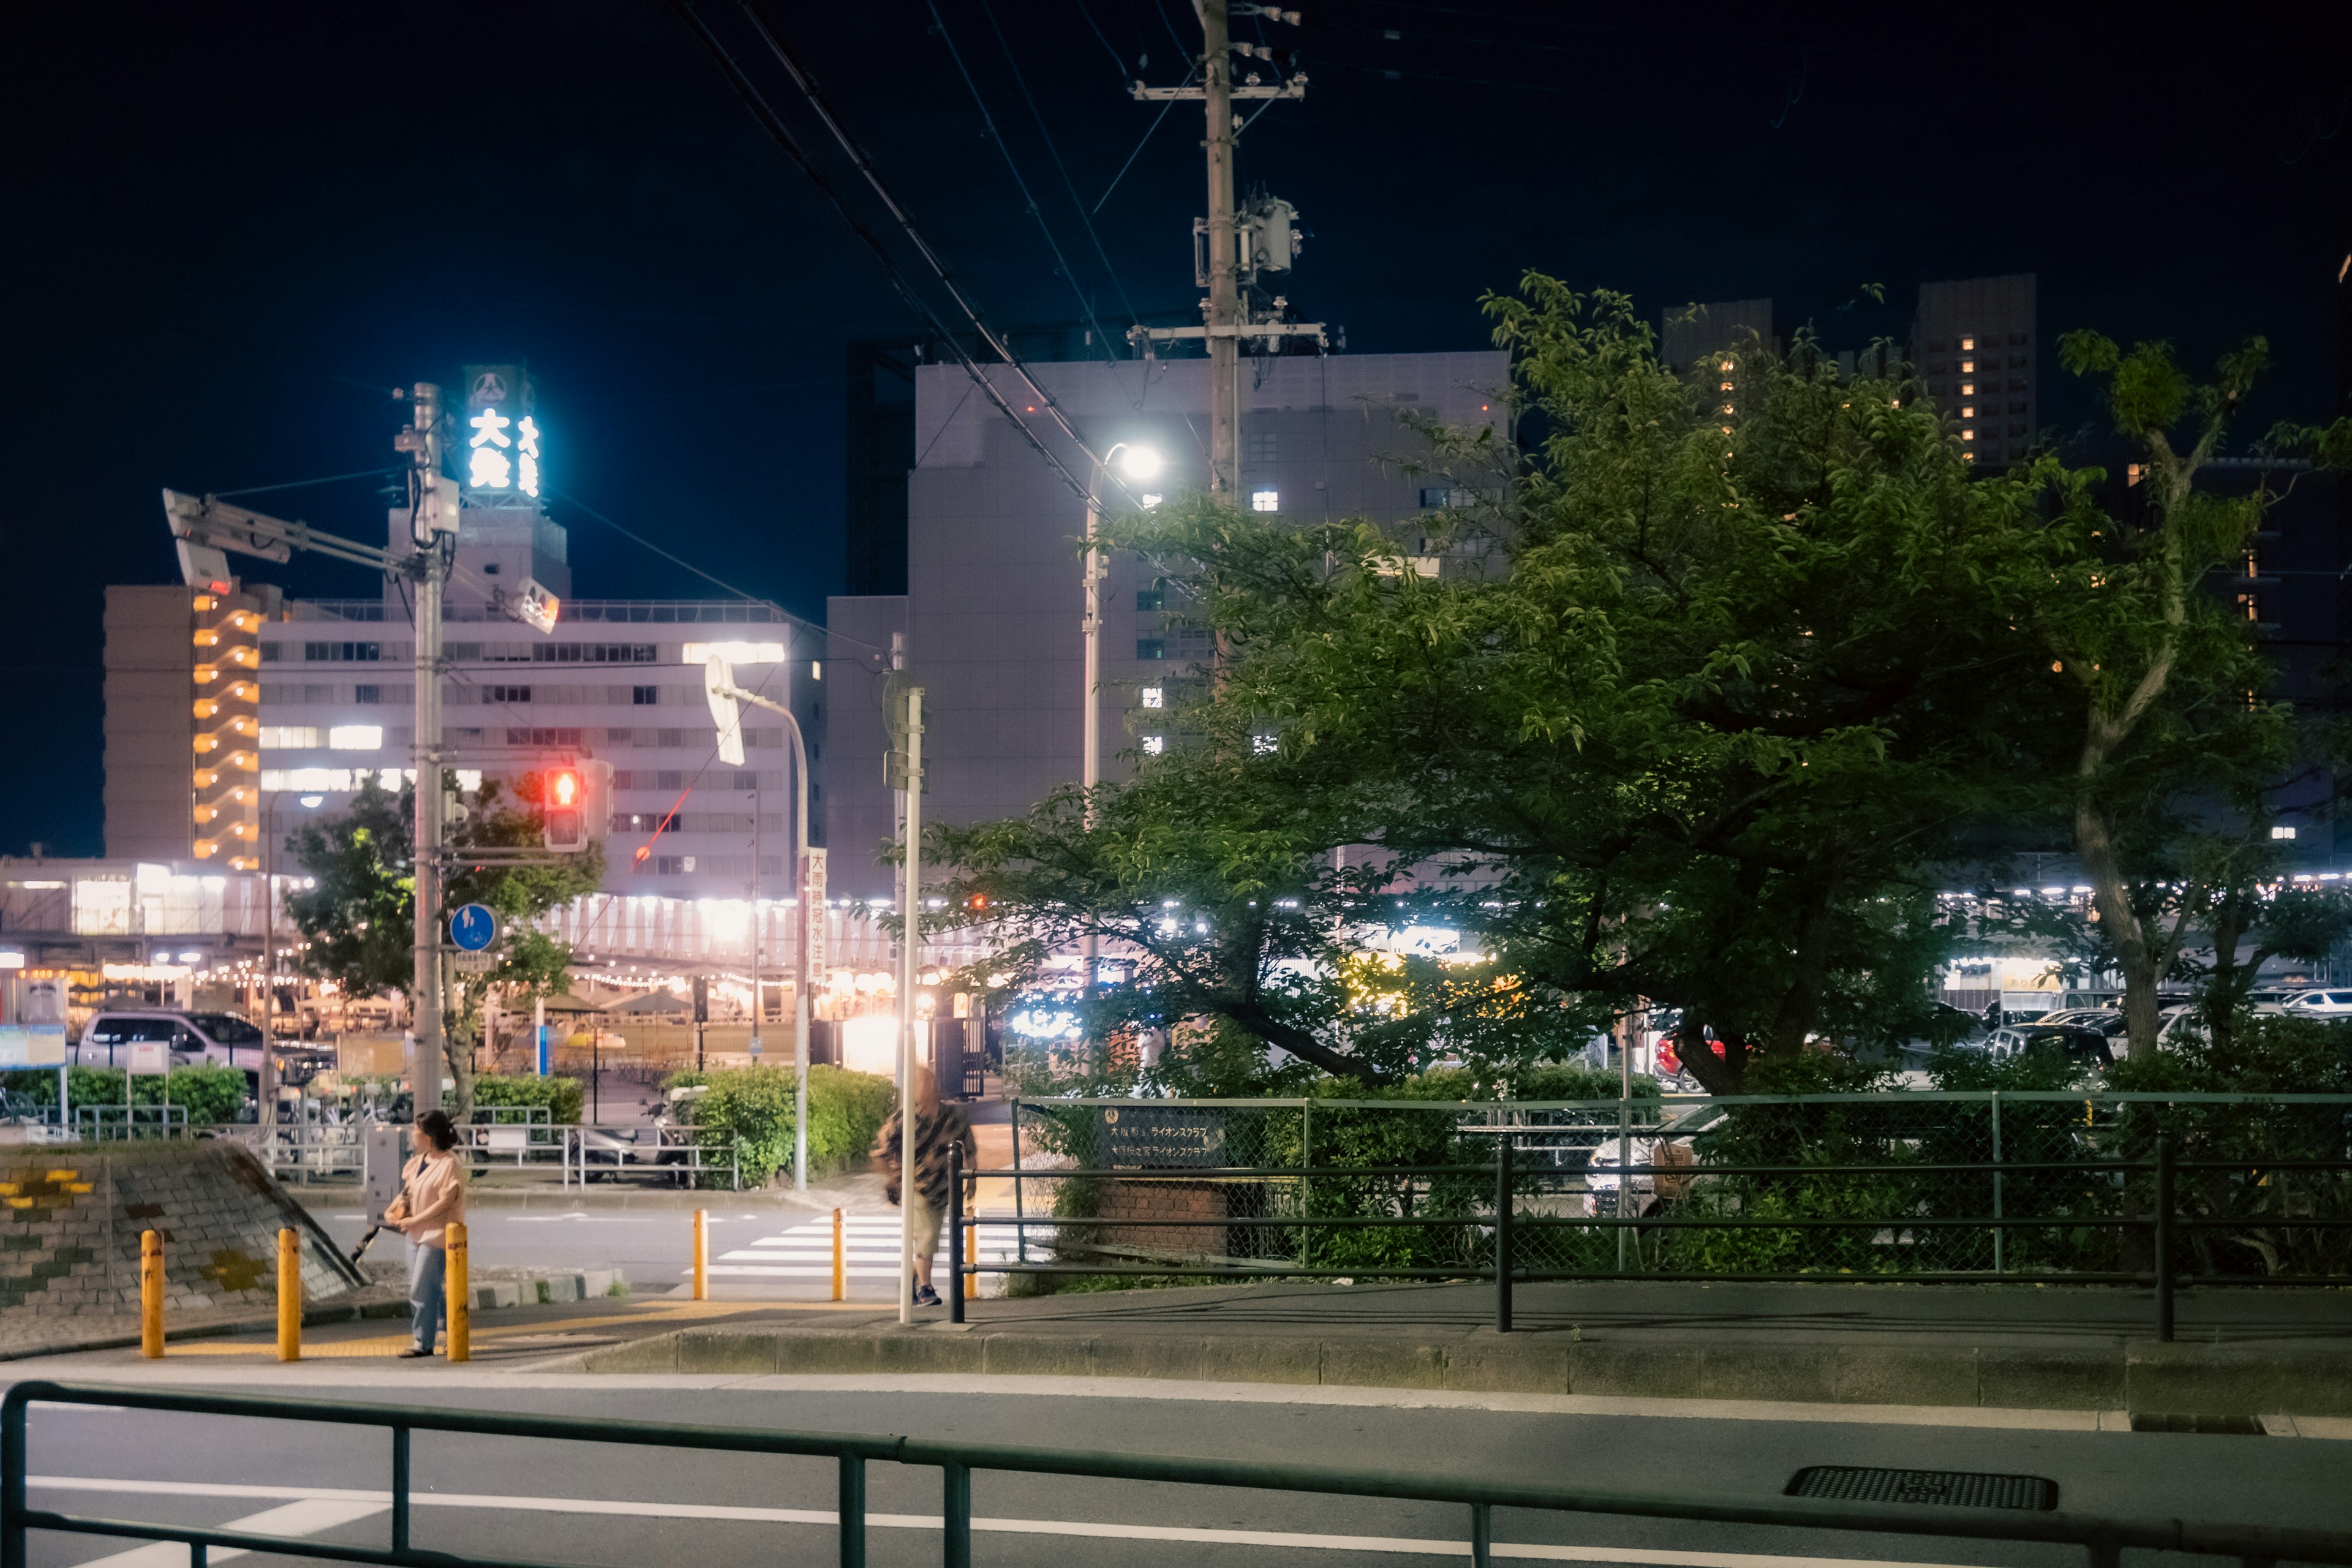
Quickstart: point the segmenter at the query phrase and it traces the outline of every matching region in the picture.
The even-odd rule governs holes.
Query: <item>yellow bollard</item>
[[[152,1360],[164,1355],[163,1310],[165,1278],[163,1239],[161,1232],[151,1229],[142,1232],[140,1286],[142,1343],[142,1356]]]
[[[278,1240],[277,1290],[278,1327],[278,1356],[282,1363],[301,1360],[300,1345],[302,1310],[299,1237],[292,1228],[280,1228]]]
[[[448,1360],[453,1363],[470,1361],[469,1325],[470,1292],[468,1279],[467,1228],[463,1222],[450,1222],[446,1228],[445,1296],[448,1328]]]
[[[693,1215],[691,1300],[702,1302],[708,1300],[709,1244],[707,1210],[696,1209]]]
[[[837,1207],[833,1210],[832,1299],[835,1301],[845,1300],[845,1265],[844,1219],[843,1211]]]

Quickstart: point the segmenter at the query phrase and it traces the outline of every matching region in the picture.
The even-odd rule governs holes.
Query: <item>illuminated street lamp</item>
[[[1105,466],[1115,466],[1125,479],[1145,484],[1160,473],[1164,461],[1157,449],[1143,444],[1122,442],[1113,446],[1095,463],[1087,490],[1085,531],[1082,732],[1083,826],[1089,833],[1097,823],[1096,792],[1099,784],[1100,586],[1105,569],[1097,542],[1102,509],[1100,489]],[[1097,974],[1098,939],[1090,933],[1086,941],[1085,994],[1090,996]],[[1145,506],[1157,503],[1156,495],[1141,498]]]

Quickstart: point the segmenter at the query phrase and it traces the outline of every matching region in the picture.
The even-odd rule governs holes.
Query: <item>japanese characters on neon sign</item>
[[[514,492],[537,500],[541,489],[541,432],[533,416],[531,387],[526,372],[520,366],[479,366],[468,368],[465,450],[467,488],[475,492]]]

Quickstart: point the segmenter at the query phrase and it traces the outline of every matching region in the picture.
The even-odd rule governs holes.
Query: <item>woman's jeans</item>
[[[446,1252],[443,1248],[413,1242],[410,1262],[410,1292],[414,1343],[429,1353],[435,1347],[437,1329],[444,1311]]]

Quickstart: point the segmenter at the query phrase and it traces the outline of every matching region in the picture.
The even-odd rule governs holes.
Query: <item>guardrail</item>
[[[402,1568],[496,1563],[502,1568],[542,1568],[542,1564],[436,1552],[413,1544],[413,1447],[417,1432],[832,1459],[835,1463],[837,1559],[843,1568],[866,1568],[868,1527],[867,1466],[877,1462],[937,1468],[941,1496],[942,1562],[948,1568],[971,1568],[973,1475],[988,1471],[1417,1501],[1465,1507],[1472,1563],[1490,1568],[1496,1508],[1978,1541],[2032,1542],[2084,1549],[2088,1568],[2117,1568],[2124,1547],[2239,1559],[2247,1565],[2291,1562],[2352,1565],[2352,1531],[1998,1509],[1692,1496],[1450,1478],[1420,1472],[845,1434],[467,1412],[414,1406],[231,1394],[205,1394],[37,1381],[14,1384],[0,1405],[0,1568],[27,1568],[31,1531],[185,1544],[194,1568],[216,1549]],[[34,1402],[379,1428],[391,1436],[388,1545],[381,1547],[32,1509],[27,1502],[27,1412]],[[1460,1550],[1447,1538],[1431,1537],[1432,1555]]]
[[[163,1103],[118,1104],[100,1103],[77,1105],[72,1108],[76,1138],[86,1142],[184,1137],[189,1128],[186,1106]]]
[[[2160,1134],[2150,1160],[1704,1164],[1683,1163],[1612,1164],[1606,1194],[1583,1194],[1584,1214],[1521,1213],[1524,1201],[1567,1197],[1561,1169],[1520,1164],[1513,1144],[1547,1129],[1498,1127],[1493,1164],[962,1170],[961,1146],[950,1150],[950,1319],[963,1321],[963,1279],[980,1274],[1236,1278],[1492,1279],[1497,1331],[1511,1331],[1515,1285],[1521,1281],[1642,1279],[1937,1282],[2023,1279],[2151,1287],[2158,1339],[2173,1339],[2177,1289],[2197,1283],[2346,1286],[2352,1273],[2202,1277],[2177,1266],[2180,1240],[2202,1229],[2346,1231],[2352,1215],[2279,1212],[2218,1215],[2179,1213],[2176,1184],[2183,1173],[2209,1173],[2259,1191],[2296,1172],[2352,1173],[2349,1160],[2179,1160]],[[1521,1260],[1529,1240],[1551,1233],[1612,1234],[1865,1232],[1893,1248],[1941,1231],[2058,1230],[2146,1236],[2147,1268],[2053,1271],[1934,1269],[1680,1269],[1627,1265],[1621,1239],[1618,1267],[1548,1267]],[[1700,1183],[1733,1178],[1790,1184],[1921,1177],[1981,1182],[1991,1213],[1691,1213],[1685,1207]],[[1115,1184],[1130,1190],[1202,1194],[1223,1183],[1277,1187],[1276,1213],[1061,1213],[1033,1218],[1018,1194],[1037,1181],[1084,1195],[1088,1183]],[[2128,1212],[2003,1213],[2007,1185],[2047,1173],[2121,1190]],[[1017,1198],[1013,1216],[990,1215],[986,1224],[1014,1230],[1017,1257],[979,1263],[974,1241],[981,1218],[964,1204],[965,1179],[1010,1180]],[[1370,1233],[1373,1242],[1416,1237],[1394,1255],[1440,1260],[1405,1263],[1356,1253],[1316,1266],[1333,1237]],[[1317,1183],[1352,1189],[1394,1213],[1314,1214]],[[1135,1241],[1135,1233],[1220,1231],[1216,1251],[1175,1252]],[[1235,1258],[1235,1232],[1246,1238],[1290,1238],[1291,1257]],[[1650,1212],[1628,1214],[1619,1189],[1638,1189],[1642,1177],[1660,1197]],[[1053,1232],[1055,1261],[1030,1261],[1030,1230]],[[2145,1210],[2128,1179],[2146,1174]],[[1898,1183],[1883,1190],[1904,1198],[1913,1190]]]
[[[690,1186],[701,1184],[701,1178],[724,1175],[730,1190],[740,1189],[740,1141],[730,1136],[719,1142],[716,1130],[632,1124],[557,1124],[538,1121],[467,1124],[456,1128],[472,1166],[552,1169],[564,1187],[593,1178],[652,1176]],[[270,1130],[249,1125],[219,1129],[220,1133],[247,1143],[273,1173],[303,1184],[314,1180],[358,1179],[363,1174],[365,1122],[284,1124]]]

